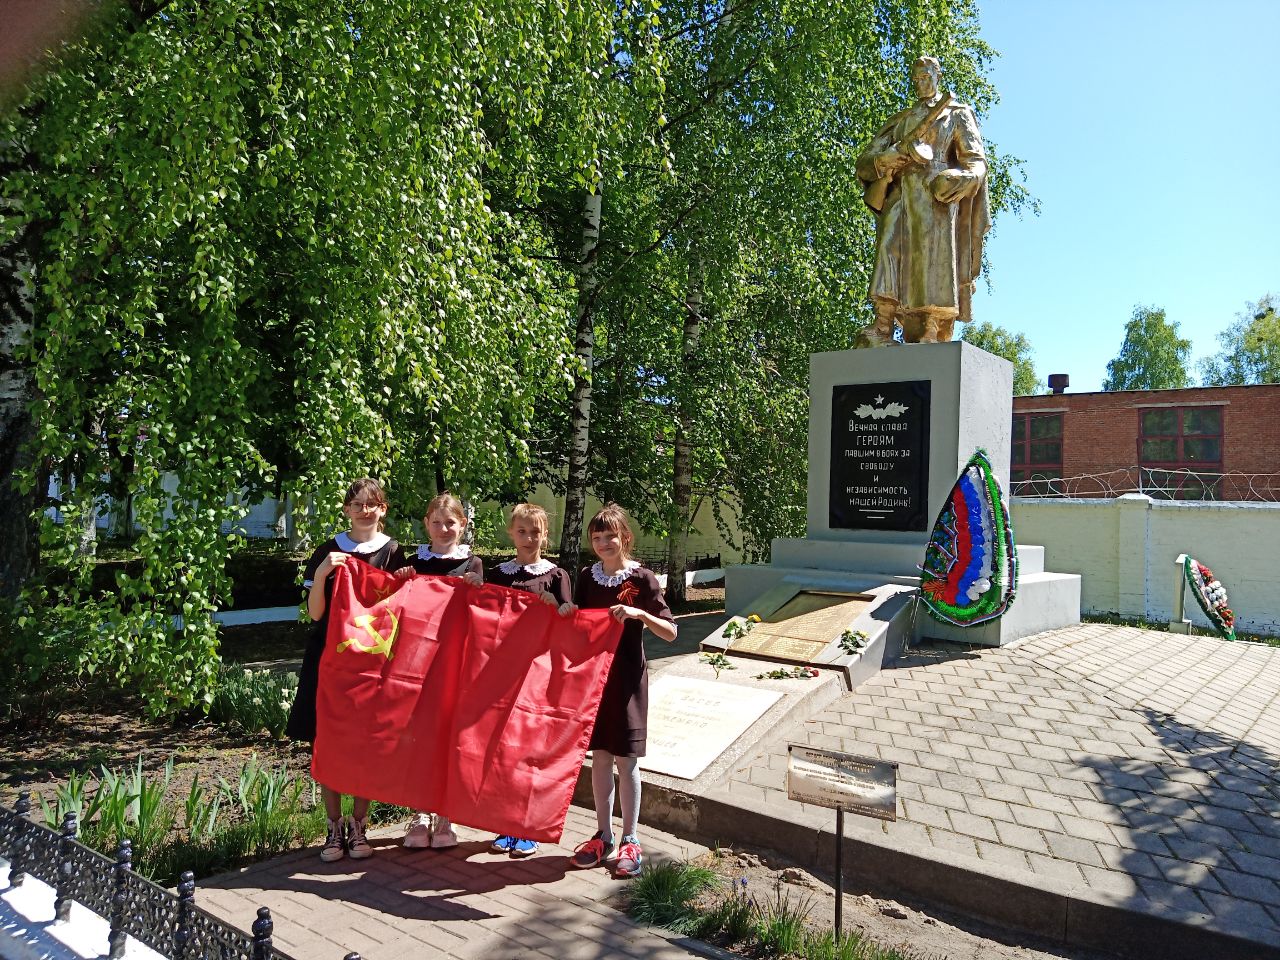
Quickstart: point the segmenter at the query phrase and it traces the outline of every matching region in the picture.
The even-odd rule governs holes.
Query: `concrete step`
[[[1024,573],[1020,571],[1014,601],[1004,615],[997,620],[966,628],[943,623],[923,611],[918,621],[918,634],[921,638],[936,639],[987,646],[1001,646],[1027,636],[1080,623],[1080,576],[1076,574],[1042,573]]]

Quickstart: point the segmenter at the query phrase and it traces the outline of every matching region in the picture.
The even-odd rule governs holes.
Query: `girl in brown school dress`
[[[522,503],[513,508],[507,532],[515,548],[515,557],[486,570],[486,582],[535,594],[558,607],[572,599],[571,580],[565,570],[540,555],[548,536],[549,521],[544,508],[530,503]],[[530,856],[538,851],[537,841],[503,834],[490,844],[494,851],[518,858]]]
[[[458,498],[445,490],[430,501],[425,512],[423,523],[430,540],[429,545],[421,545],[407,565],[395,571],[396,576],[406,577],[416,574],[457,576],[476,587],[484,583],[482,562],[462,540],[468,521],[464,506]],[[403,847],[443,849],[457,846],[458,840],[451,821],[446,817],[425,811],[416,811],[407,826],[403,842]]]
[[[380,529],[388,507],[382,486],[373,478],[360,478],[349,485],[342,509],[351,524],[350,530],[339,534],[317,547],[304,568],[304,587],[308,592],[307,604],[309,616],[316,622],[304,652],[298,688],[286,726],[286,734],[293,739],[314,742],[316,735],[316,701],[319,667],[326,640],[333,571],[354,557],[379,569],[396,569],[406,562],[399,544]],[[355,860],[371,856],[372,850],[366,839],[368,799],[355,797],[352,817],[343,818],[341,812],[341,794],[322,784],[321,790],[328,820],[328,833],[320,854],[322,861],[331,862],[348,855]]]
[[[615,766],[617,771],[623,835],[614,867],[615,877],[638,876],[642,866],[642,850],[636,834],[640,807],[641,783],[638,760],[645,755],[647,738],[648,671],[641,635],[645,626],[666,643],[676,639],[677,627],[654,574],[629,557],[635,540],[624,511],[617,504],[607,504],[587,524],[591,547],[599,560],[578,575],[573,602],[560,606],[562,615],[579,608],[607,608],[624,626],[598,710],[589,748],[592,752],[592,784],[599,831],[575,850],[573,866],[586,869],[601,864],[614,849],[612,818]]]

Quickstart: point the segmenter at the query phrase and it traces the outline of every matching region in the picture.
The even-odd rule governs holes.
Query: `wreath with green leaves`
[[[1184,575],[1199,606],[1221,636],[1229,640],[1235,639],[1235,615],[1228,605],[1226,590],[1208,567],[1187,555],[1184,560]]]

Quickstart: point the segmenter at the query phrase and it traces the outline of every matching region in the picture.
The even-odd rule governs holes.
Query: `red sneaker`
[[[614,877],[629,878],[637,876],[642,872],[643,856],[641,846],[635,838],[624,839],[620,848],[614,871]]]
[[[600,832],[577,847],[571,860],[571,864],[577,868],[591,868],[600,865],[614,848],[614,844],[603,840]]]

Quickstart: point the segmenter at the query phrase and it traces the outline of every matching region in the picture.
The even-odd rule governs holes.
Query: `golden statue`
[[[892,344],[895,324],[902,326],[904,342],[950,342],[955,320],[970,321],[973,288],[981,267],[983,238],[990,228],[985,151],[973,110],[941,90],[941,66],[934,57],[921,57],[912,64],[911,77],[918,98],[915,104],[893,116],[857,159],[856,172],[866,184],[864,199],[877,219],[877,257],[870,290],[876,321],[860,336],[859,347]]]

